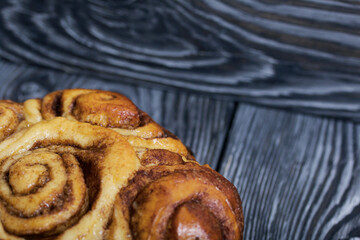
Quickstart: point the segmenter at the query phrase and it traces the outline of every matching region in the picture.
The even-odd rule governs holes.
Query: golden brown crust
[[[57,116],[61,116],[66,118],[75,119],[82,122],[86,122],[104,127],[126,129],[134,129],[153,121],[146,113],[139,110],[131,100],[121,94],[113,92],[100,90],[80,89],[69,89],[52,92],[48,94],[43,98],[41,110],[43,118],[47,120],[51,119]]]
[[[144,166],[148,166],[173,165],[180,165],[185,163],[180,155],[173,152],[167,150],[157,149],[153,149],[147,151],[142,155],[140,160],[142,165]]]
[[[164,165],[142,167],[129,182],[128,186],[122,189],[116,200],[114,218],[110,231],[110,239],[169,239],[180,239],[187,236],[175,226],[183,226],[199,238],[206,236],[210,239],[218,239],[220,233],[222,239],[242,239],[243,221],[241,202],[234,186],[217,172],[205,166],[201,166],[196,163],[184,162],[174,165],[174,161],[164,162],[160,160]],[[199,211],[195,212],[196,216],[190,221],[184,215],[183,207],[188,208],[200,205]],[[144,154],[143,158],[149,157],[150,159],[142,162],[153,162],[154,154]],[[216,234],[206,227],[214,222],[219,223],[213,229]],[[155,157],[161,158],[169,153],[162,153],[156,152]]]
[[[202,239],[206,240],[210,239],[215,240],[219,240],[223,239],[221,229],[220,223],[208,208],[195,201],[188,201],[181,205],[176,208],[169,222],[167,229],[166,235],[166,239],[173,240]]]
[[[76,99],[73,103],[72,108],[72,114],[78,120],[82,122],[88,122],[92,124],[105,127],[133,129],[139,126],[141,122],[139,110],[137,108],[130,100],[121,94],[104,91],[96,91],[85,94],[81,94],[77,95]],[[61,97],[68,98],[74,97],[70,93],[70,91],[64,91],[63,96]]]

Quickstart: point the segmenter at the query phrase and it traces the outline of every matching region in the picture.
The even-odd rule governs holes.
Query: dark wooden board
[[[33,64],[72,73],[80,73],[98,77],[111,81],[141,82],[142,84],[185,89],[230,97],[240,100],[265,105],[292,109],[325,115],[345,117],[360,121],[360,5],[358,1],[344,0],[308,0],[290,1],[268,0],[246,0],[242,1],[228,0],[188,0],[184,1],[164,0],[141,0],[137,1],[95,0],[60,1],[2,0],[0,4],[0,57],[12,62]]]
[[[27,99],[32,98],[42,97],[51,91],[67,88],[85,88],[100,89],[120,92],[127,96],[140,108],[146,112],[157,122],[177,135],[195,154],[197,160],[203,164],[207,163],[214,168],[218,167],[220,156],[233,114],[235,104],[231,102],[216,100],[207,97],[186,93],[157,90],[139,86],[126,84],[118,82],[105,84],[100,79],[55,72],[52,70],[47,70],[34,67],[28,67],[0,62],[0,99],[10,99],[21,102]]]
[[[360,235],[360,125],[345,121],[325,118],[320,118],[299,114],[241,104],[237,108],[221,168],[221,173],[236,185],[242,197],[245,220],[245,239],[359,239]]]

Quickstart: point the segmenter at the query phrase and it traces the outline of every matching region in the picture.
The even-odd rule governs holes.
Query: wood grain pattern
[[[360,125],[349,122],[324,118],[318,118],[304,115],[241,104],[237,109],[221,168],[221,173],[237,186],[243,201],[245,224],[245,239],[358,239],[360,232],[359,224],[360,220],[360,144],[359,140],[360,132]]]
[[[120,92],[127,96],[140,108],[145,111],[156,121],[174,133],[188,146],[193,150],[198,161],[203,164],[207,163],[216,169],[220,156],[226,135],[230,126],[230,122],[234,109],[234,103],[211,99],[208,97],[185,93],[157,90],[133,85],[118,83],[110,83],[104,84],[101,80],[82,76],[59,73],[51,70],[46,70],[34,67],[26,67],[0,62],[0,99],[11,99],[15,101],[23,101],[30,98],[38,97],[42,97],[50,91],[67,88],[85,88],[100,89]]]
[[[240,1],[230,0],[164,1],[146,0],[107,1],[97,0],[57,1],[4,0],[0,2],[0,56],[4,59],[17,63],[27,63],[73,73],[86,74],[115,82],[119,81],[131,83],[138,82],[164,87],[179,88],[211,94],[231,96],[235,99],[265,105],[293,109],[318,114],[344,117],[360,121],[360,85],[359,81],[360,67],[360,6],[357,1],[313,0],[286,1],[270,0],[246,0]]]

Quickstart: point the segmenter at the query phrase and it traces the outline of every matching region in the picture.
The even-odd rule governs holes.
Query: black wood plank
[[[360,235],[360,157],[360,126],[351,122],[315,117],[241,104],[237,109],[236,115],[230,133],[229,140],[222,164],[221,173],[236,185],[242,197],[245,220],[245,239],[358,239]]]
[[[59,1],[3,0],[0,4],[0,57],[12,62],[33,64],[72,73],[84,73],[112,81],[140,82],[165,87],[171,87],[235,97],[235,99],[264,105],[288,108],[319,114],[345,117],[360,121],[360,85],[359,81],[360,69],[360,6],[357,1],[309,0],[289,1],[267,0],[222,1],[218,0],[176,1],[171,0],[107,1],[97,0]]]
[[[41,69],[34,67],[26,67],[0,62],[0,99],[11,99],[17,101],[23,101],[30,98],[41,97],[51,91],[68,88],[85,88],[100,89],[120,92],[127,96],[140,108],[149,114],[156,121],[174,133],[188,146],[193,150],[198,161],[203,164],[207,163],[214,168],[217,166],[226,135],[230,126],[230,122],[234,109],[234,103],[226,101],[215,100],[208,97],[185,93],[158,90],[135,85],[131,85],[119,82],[113,83],[105,83],[100,79],[62,73],[58,73],[54,71]]]

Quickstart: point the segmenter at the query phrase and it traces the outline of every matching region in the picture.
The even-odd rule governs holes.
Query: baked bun
[[[242,239],[244,223],[240,198],[235,187],[226,179],[207,165],[203,166],[197,163],[191,151],[173,134],[156,123],[144,112],[139,109],[127,98],[121,94],[107,91],[84,89],[71,89],[52,92],[41,99],[30,99],[21,104],[8,101],[0,101],[0,119],[8,119],[2,122],[9,129],[0,133],[0,173],[2,177],[0,183],[0,239]]]
[[[23,112],[23,105],[9,100],[0,100],[0,141],[4,139],[16,131],[20,124],[23,120],[24,119]]]
[[[63,118],[56,118],[49,121],[42,121],[16,133],[0,144],[0,221],[0,239],[17,239],[16,236],[25,238],[76,239],[102,239],[113,211],[113,207],[118,190],[126,186],[128,180],[138,168],[140,164],[135,152],[128,142],[118,134],[111,130],[89,124],[71,121]]]
[[[140,155],[142,167],[130,180],[128,185],[121,189],[116,201],[114,217],[111,229],[110,239],[198,239],[242,239],[243,219],[240,199],[236,189],[232,184],[218,173],[207,166],[201,166],[196,162],[184,160],[179,154],[161,149],[147,151]]]

